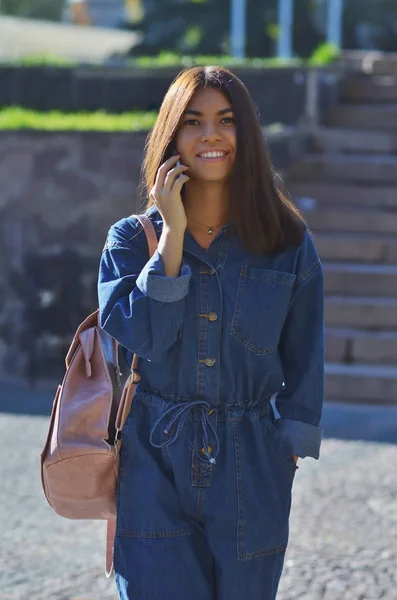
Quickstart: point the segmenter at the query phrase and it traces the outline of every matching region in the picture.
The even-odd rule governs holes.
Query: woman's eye
[[[184,121],[184,125],[189,125],[198,123],[199,122],[195,119],[189,119]],[[230,117],[226,117],[222,119],[222,122],[233,123],[235,123],[236,122],[234,118]]]

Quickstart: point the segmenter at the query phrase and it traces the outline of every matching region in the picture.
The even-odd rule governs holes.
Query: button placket
[[[194,443],[192,454],[192,460],[191,481],[193,487],[209,487],[211,484],[213,465],[209,463],[208,459],[205,455],[205,451],[202,445],[202,438],[199,420],[195,424]]]

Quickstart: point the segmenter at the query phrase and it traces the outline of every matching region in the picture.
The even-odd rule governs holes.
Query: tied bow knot
[[[153,447],[160,448],[167,447],[176,441],[190,414],[191,410],[197,407],[201,407],[201,422],[203,434],[203,446],[204,452],[211,464],[215,464],[217,456],[219,452],[219,440],[215,429],[208,417],[214,410],[206,401],[196,400],[198,401],[183,402],[174,404],[163,413],[153,426],[150,436],[150,442]],[[163,431],[167,435],[174,424],[177,423],[176,429],[172,436],[167,440],[159,444],[153,441],[154,435],[161,422],[166,419],[170,414],[170,418]],[[212,457],[209,451],[208,426],[212,432],[215,440],[216,451]]]

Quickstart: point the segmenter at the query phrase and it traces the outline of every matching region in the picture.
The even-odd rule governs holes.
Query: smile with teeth
[[[208,161],[220,161],[224,159],[224,158],[227,154],[227,152],[206,152],[198,155],[199,158]]]

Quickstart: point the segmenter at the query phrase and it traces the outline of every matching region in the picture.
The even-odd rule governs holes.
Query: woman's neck
[[[229,190],[223,185],[222,186],[210,183],[198,186],[192,185],[195,182],[187,182],[183,201],[187,217],[192,219],[193,222],[198,222],[210,226],[215,226],[229,222]]]

